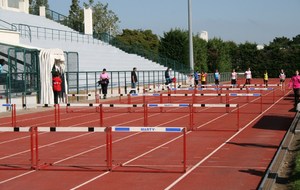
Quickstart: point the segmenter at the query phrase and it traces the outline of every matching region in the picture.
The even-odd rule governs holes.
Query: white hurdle
[[[182,136],[182,158],[178,158],[178,164],[183,166],[178,170],[178,169],[174,170],[159,168],[153,170],[151,169],[148,170],[150,171],[158,173],[182,173],[186,172],[187,149],[186,146],[186,128],[182,127],[147,127],[141,126],[143,127],[118,126],[115,126],[111,127],[112,134],[115,132],[123,132],[150,133],[179,133],[183,134],[176,138],[181,138]],[[112,171],[117,171],[117,167],[122,167],[121,171],[140,172],[139,168],[144,166],[142,165],[134,165],[138,169],[133,169],[131,165],[127,162],[123,163],[118,163],[118,158],[114,157],[114,161],[117,162],[115,167],[112,167]],[[117,145],[112,143],[112,147],[117,146]],[[126,167],[131,167],[127,171]],[[160,165],[156,164],[157,168]],[[114,150],[114,147],[110,149]],[[111,154],[114,155],[113,151]]]
[[[39,132],[47,132],[51,133],[56,132],[97,132],[106,133],[104,141],[106,145],[104,150],[105,154],[105,158],[103,158],[105,165],[100,165],[97,167],[103,167],[105,172],[111,170],[112,166],[111,154],[112,150],[111,129],[110,127],[105,128],[101,127],[0,127],[1,132],[30,132],[30,156],[28,164],[28,169],[26,164],[19,164],[1,164],[1,169],[6,170],[46,170],[50,167],[54,166],[58,163],[44,163],[40,164],[41,160],[39,149]],[[86,166],[81,168],[83,169],[81,170],[100,171],[99,169],[93,169],[88,166]],[[74,164],[72,167],[67,169],[50,169],[53,170],[68,170],[72,171],[74,170],[78,170],[78,168],[74,169]],[[62,167],[64,166],[59,166]]]

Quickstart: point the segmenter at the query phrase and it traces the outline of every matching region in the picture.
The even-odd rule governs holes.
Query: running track
[[[259,100],[252,98],[248,104],[245,100],[245,96],[232,99],[232,103],[240,103],[240,124],[241,130],[237,131],[232,130],[236,124],[236,117],[234,113],[227,113],[222,109],[205,108],[199,109],[194,122],[199,131],[188,131],[187,136],[187,173],[165,173],[143,172],[114,172],[77,170],[69,171],[0,170],[0,189],[6,190],[15,189],[63,189],[88,189],[108,189],[112,190],[119,189],[211,189],[256,189],[289,126],[293,119],[295,112],[290,111],[293,103],[291,97],[279,97],[282,93],[277,86],[275,102],[272,103],[271,92],[264,92],[263,114],[259,112]],[[182,139],[179,134],[118,133],[113,135],[115,163],[120,162],[130,165],[142,164],[147,165],[163,165],[177,169],[181,154],[181,145]],[[42,133],[40,137],[40,147],[41,161],[54,162],[58,164],[70,164],[83,163],[90,164],[105,163],[104,134],[98,133]],[[25,162],[29,155],[29,133],[2,133],[0,135],[0,164],[11,162]],[[169,114],[149,113],[149,126],[166,126],[186,127],[189,120],[188,113],[175,113]],[[62,113],[62,119],[61,126],[99,126],[99,115],[95,113]],[[48,111],[18,115],[17,126],[53,126],[53,111]],[[142,113],[105,113],[105,126],[119,125],[134,126],[140,126],[143,122]],[[214,97],[204,97],[200,100],[207,103],[215,102],[220,98]],[[0,126],[9,126],[9,119],[0,116]],[[188,96],[172,100],[182,104],[188,101]],[[132,102],[139,101],[133,99]]]

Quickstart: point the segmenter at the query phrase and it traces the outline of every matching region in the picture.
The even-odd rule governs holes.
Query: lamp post
[[[191,0],[188,0],[188,20],[189,36],[189,54],[190,70],[192,74],[194,70],[194,65],[193,48],[193,42],[192,25],[192,19],[191,4]]]

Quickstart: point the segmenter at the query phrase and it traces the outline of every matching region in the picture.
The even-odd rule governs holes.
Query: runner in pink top
[[[300,89],[300,80],[299,71],[297,70],[296,69],[295,74],[291,79],[288,86],[290,87],[288,88],[293,88],[294,93],[294,97],[295,101],[294,102],[295,109],[297,109],[297,104],[299,103]]]
[[[101,89],[103,94],[103,98],[106,99],[107,91],[107,89],[109,81],[109,77],[108,73],[107,73],[105,68],[104,68],[102,73],[100,75],[100,79]]]

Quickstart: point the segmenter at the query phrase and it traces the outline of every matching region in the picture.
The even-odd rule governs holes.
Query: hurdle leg
[[[103,127],[103,121],[104,123],[103,114],[103,105],[102,104],[98,105],[100,106],[99,117],[100,123],[100,127]]]
[[[146,103],[142,106],[144,106],[144,126],[148,126],[148,104]]]
[[[187,172],[186,171],[186,160],[187,156],[186,153],[187,155],[186,151],[187,153],[186,148],[186,128],[184,128],[183,131],[183,173]]]
[[[273,88],[273,103],[275,103],[275,88]]]
[[[127,94],[127,101],[128,99],[127,103],[130,104],[131,104],[131,94]],[[128,112],[131,112],[131,108],[129,106],[128,108]]]
[[[262,105],[263,104],[262,99],[262,93],[260,96],[260,112],[261,114],[263,110]]]
[[[11,121],[12,127],[16,127],[16,104],[12,104],[11,106],[12,110],[11,109],[12,114],[11,119],[13,120]]]
[[[58,104],[56,104],[54,105],[55,109],[54,107],[54,111],[55,119],[54,117],[55,121],[55,127],[58,127],[60,124],[60,105]]]
[[[34,127],[31,127],[30,130],[30,151],[31,155],[30,159],[31,163],[31,169],[36,169],[35,163],[34,160],[35,162],[34,149],[34,140],[35,142],[34,137]]]
[[[193,104],[190,104],[189,107],[190,107],[189,122],[189,130],[193,130],[194,125],[193,127],[194,124],[193,123],[194,118],[193,120],[194,115]]]
[[[31,127],[30,130],[30,140],[31,144],[30,142],[31,158],[31,169],[33,169],[38,170],[39,168],[39,160],[38,143],[38,132],[37,127]]]
[[[160,94],[160,102],[162,105],[163,101],[163,96],[164,95]],[[160,107],[160,111],[162,114],[163,108],[163,107]],[[168,93],[168,95],[169,95],[169,94]]]
[[[241,130],[240,129],[240,118],[239,109],[239,105],[237,105],[237,131]]]
[[[111,127],[107,127],[105,130],[106,136],[106,159],[107,167],[108,171],[111,171],[112,169],[112,131]]]

